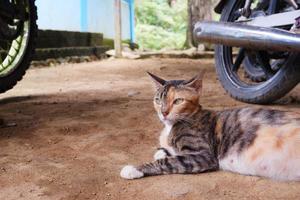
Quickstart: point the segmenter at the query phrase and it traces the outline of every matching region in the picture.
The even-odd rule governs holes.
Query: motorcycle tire
[[[236,78],[231,69],[232,63],[232,57],[228,56],[228,51],[230,47],[222,45],[215,45],[215,53],[216,71],[219,79],[223,87],[230,96],[237,100],[248,103],[261,104],[267,104],[273,102],[278,99],[282,97],[295,87],[298,83],[300,79],[300,70],[297,68],[300,67],[300,55],[296,53],[290,53],[285,62],[277,72],[269,79],[263,82],[258,83],[253,85],[245,83]],[[220,21],[232,21],[233,15],[238,6],[239,3],[244,3],[241,1],[229,0],[222,11]]]
[[[15,56],[14,60],[8,62],[7,69],[0,73],[0,94],[12,88],[22,79],[30,65],[30,63],[34,54],[38,28],[36,23],[37,19],[37,9],[35,5],[35,0],[26,0],[29,16],[29,20],[24,23],[24,29],[21,36],[19,36],[16,40],[20,39],[20,41],[16,43],[12,43],[10,51],[13,47],[14,48],[13,44],[17,44],[22,41],[20,48],[16,50],[18,52]],[[4,61],[0,63],[2,66]]]
[[[245,77],[249,78],[251,81],[256,82],[261,82],[266,80],[266,77],[263,71],[258,67],[257,67],[251,59],[250,57],[246,56],[244,60],[243,65],[245,72]]]

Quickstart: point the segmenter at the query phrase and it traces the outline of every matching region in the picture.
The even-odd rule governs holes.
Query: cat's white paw
[[[165,151],[160,149],[161,150],[156,151],[156,153],[154,155],[154,159],[156,160],[163,159],[167,157],[167,155]]]
[[[144,176],[143,172],[142,172],[138,170],[133,166],[131,165],[126,165],[128,166],[124,166],[121,171],[120,174],[121,177],[125,179],[133,179],[140,178]]]

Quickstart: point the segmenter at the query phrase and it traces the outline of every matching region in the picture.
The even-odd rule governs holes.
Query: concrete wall
[[[98,32],[103,33],[105,38],[114,38],[114,0],[36,0],[36,4],[38,8],[38,25],[40,29],[61,30],[70,31],[93,32]],[[130,39],[130,18],[129,7],[126,1],[122,1],[122,35],[123,39]]]

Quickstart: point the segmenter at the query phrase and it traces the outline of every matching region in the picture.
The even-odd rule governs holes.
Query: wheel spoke
[[[240,67],[240,66],[242,63],[245,57],[245,49],[243,48],[241,48],[238,53],[237,57],[232,67],[232,70],[235,72],[237,72]]]
[[[261,68],[265,74],[267,79],[269,79],[274,75],[274,71],[273,71],[269,62],[269,57],[267,53],[262,51],[259,51],[257,54],[257,60],[259,63]]]

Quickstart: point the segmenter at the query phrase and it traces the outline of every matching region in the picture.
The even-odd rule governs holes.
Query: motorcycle
[[[282,97],[295,87],[300,82],[300,0],[261,0],[257,1],[251,0],[221,0],[215,8],[215,12],[221,14],[219,22],[207,21],[199,22],[195,25],[193,34],[195,42],[207,42],[215,44],[215,55],[216,71],[219,79],[223,87],[231,97],[244,102],[250,103],[265,104],[273,102]]]
[[[0,94],[10,89],[17,84],[18,81],[21,80],[29,66],[34,52],[37,35],[37,26],[36,22],[37,18],[37,9],[35,5],[35,0],[1,0],[0,3]]]

